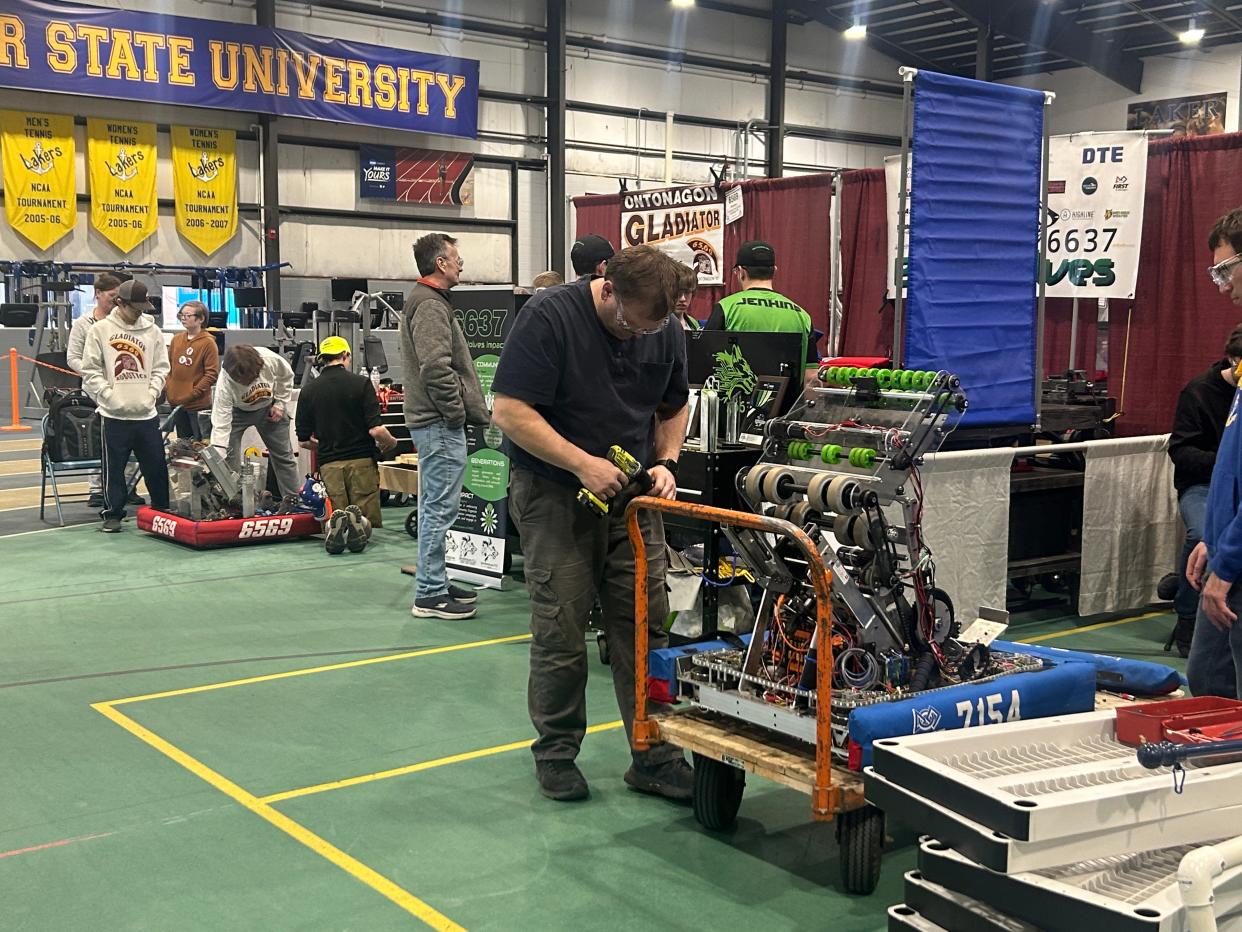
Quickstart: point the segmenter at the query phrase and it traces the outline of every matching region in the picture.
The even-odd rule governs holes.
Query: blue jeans
[[[1199,600],[1199,592],[1192,587],[1186,577],[1185,570],[1190,554],[1202,538],[1209,487],[1206,483],[1188,487],[1179,495],[1178,505],[1180,514],[1186,529],[1186,535],[1179,565],[1179,586],[1173,602],[1176,613],[1179,617],[1189,618],[1196,616]]]
[[[415,599],[421,599],[446,594],[449,589],[445,566],[445,536],[457,518],[467,459],[467,447],[464,427],[450,428],[439,420],[431,425],[409,429],[418,457],[419,479],[418,514],[418,554]]]
[[[1242,682],[1242,584],[1234,583],[1227,597],[1227,605],[1240,616],[1228,632],[1222,632],[1211,623],[1200,608],[1196,619],[1191,648],[1187,664],[1187,679],[1194,696],[1216,696],[1228,698],[1242,698],[1237,685]]]

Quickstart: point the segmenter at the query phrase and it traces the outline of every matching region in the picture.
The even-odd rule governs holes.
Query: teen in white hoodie
[[[225,454],[233,469],[240,469],[241,439],[247,428],[254,426],[267,447],[270,467],[274,472],[282,496],[297,495],[302,485],[293,451],[289,417],[285,412],[292,397],[294,374],[288,362],[281,356],[264,348],[245,345],[236,345],[227,349],[221,361],[221,372],[215,387],[211,418],[212,426],[211,444]]]
[[[104,532],[120,531],[127,498],[125,468],[131,453],[136,457],[155,509],[166,511],[169,505],[169,487],[163,437],[159,430],[156,403],[170,368],[161,328],[145,313],[153,310],[144,283],[134,280],[123,282],[117,290],[116,307],[108,316],[90,327],[84,343],[81,370],[84,390],[95,399],[102,423],[104,506],[101,514]]]

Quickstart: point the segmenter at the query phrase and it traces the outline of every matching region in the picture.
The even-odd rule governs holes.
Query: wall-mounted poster
[[[473,154],[427,149],[362,145],[359,154],[359,191],[361,197],[440,205],[468,206],[474,204]]]
[[[1203,95],[1141,102],[1129,105],[1127,112],[1127,129],[1136,130],[1173,129],[1173,136],[1199,136],[1225,133],[1225,122],[1227,94],[1222,92]]]

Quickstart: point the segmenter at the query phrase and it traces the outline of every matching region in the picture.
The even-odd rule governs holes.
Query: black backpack
[[[102,457],[101,423],[93,400],[81,389],[49,389],[45,396],[48,412],[47,426],[44,444],[49,459],[54,462],[98,460]]]

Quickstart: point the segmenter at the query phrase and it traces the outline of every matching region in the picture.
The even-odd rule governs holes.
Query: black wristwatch
[[[671,459],[660,459],[653,465],[665,467],[676,479],[678,472],[678,464],[677,460]]]

